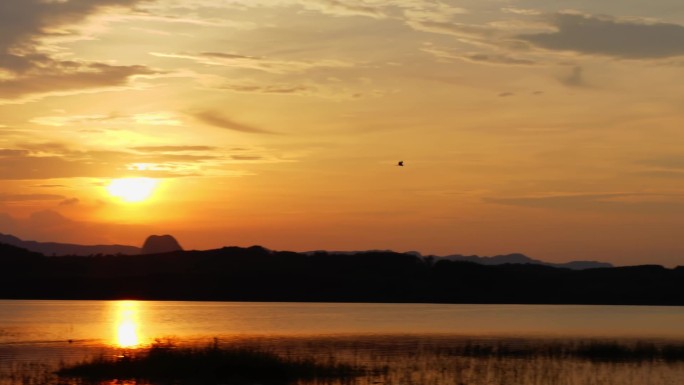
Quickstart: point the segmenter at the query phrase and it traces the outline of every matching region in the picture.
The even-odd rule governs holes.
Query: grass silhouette
[[[102,356],[71,366],[61,368],[57,373],[60,377],[76,377],[94,380],[119,379],[178,380],[217,380],[237,382],[265,381],[272,382],[322,378],[349,378],[364,374],[364,369],[345,364],[334,362],[321,363],[311,358],[284,358],[275,353],[248,347],[221,347],[216,343],[206,347],[178,347],[175,343],[158,341],[149,348],[139,353],[120,356],[114,359]]]

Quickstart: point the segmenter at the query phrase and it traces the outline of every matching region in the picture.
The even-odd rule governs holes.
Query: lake
[[[543,379],[533,373],[542,369],[550,382],[549,371],[552,367],[571,384],[601,383],[600,378],[617,378],[606,384],[676,384],[676,378],[684,378],[682,363],[651,359],[649,365],[624,363],[619,373],[629,373],[629,379],[611,372],[616,367],[586,359],[555,359],[502,357],[464,357],[462,344],[491,344],[501,351],[503,342],[512,346],[548,344],[552,341],[567,341],[598,340],[623,341],[629,343],[684,344],[684,307],[674,307],[527,305],[391,304],[201,302],[155,301],[54,301],[0,300],[0,385],[56,381],[50,374],[58,363],[68,363],[94,356],[147,347],[157,339],[167,339],[189,344],[216,341],[226,344],[255,344],[276,351],[321,356],[322,352],[340,359],[393,368],[381,378],[365,377],[353,383],[436,384],[454,383],[457,375],[466,385],[493,380],[492,368],[514,368],[519,380],[512,380],[509,371],[499,373],[508,383],[541,384]],[[32,377],[26,372],[43,372],[42,377]],[[528,372],[520,374],[516,371],[529,365]],[[572,375],[561,373],[573,367]],[[594,373],[596,378],[585,378],[587,373]],[[422,367],[414,366],[423,359]]]

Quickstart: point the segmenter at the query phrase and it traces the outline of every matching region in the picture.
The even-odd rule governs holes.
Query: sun
[[[107,187],[107,191],[111,196],[119,198],[124,201],[130,203],[141,202],[149,198],[154,191],[158,183],[157,180],[150,178],[122,178],[120,179],[113,179]]]

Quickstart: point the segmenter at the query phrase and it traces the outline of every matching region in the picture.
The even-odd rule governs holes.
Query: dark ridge
[[[331,254],[323,252],[308,254],[284,251],[272,251],[259,246],[246,248],[234,247],[203,251],[177,251],[161,254],[84,257],[73,256],[24,258],[26,252],[13,249],[0,258],[0,298],[35,299],[125,299],[325,302],[456,303],[668,305],[684,305],[684,268],[669,269],[652,265],[576,270],[531,264],[486,265],[390,252],[363,252],[349,255]]]

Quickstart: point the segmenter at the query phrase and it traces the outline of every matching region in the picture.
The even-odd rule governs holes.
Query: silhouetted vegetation
[[[118,357],[99,357],[80,364],[61,368],[57,373],[62,379],[75,378],[91,381],[124,380],[131,379],[155,382],[171,381],[175,383],[293,383],[299,380],[314,380],[329,379],[330,384],[342,384],[355,377],[362,377],[362,383],[512,383],[519,384],[594,383],[596,378],[624,371],[633,372],[617,382],[628,384],[644,383],[637,378],[627,378],[633,374],[648,375],[650,369],[667,365],[671,368],[680,368],[684,360],[684,347],[681,343],[664,341],[584,339],[578,340],[561,340],[516,338],[491,340],[417,336],[390,337],[384,336],[365,337],[362,343],[354,337],[331,337],[308,339],[253,341],[246,340],[226,348],[217,344],[205,347],[178,347],[176,343],[158,342],[149,349]],[[561,382],[567,375],[576,380]],[[330,354],[330,345],[335,347],[334,354]],[[358,367],[360,361],[365,367]]]
[[[575,270],[528,264],[513,264],[489,266],[390,252],[363,252],[354,254],[274,252],[257,246],[246,248],[230,247],[205,251],[180,251],[171,253],[133,256],[63,257],[41,257],[29,252],[4,247],[9,251],[0,253],[0,298],[73,299],[122,299],[268,301],[484,303],[575,304],[684,305],[684,267],[669,269],[659,266],[639,266]]]
[[[643,362],[647,361],[678,362],[684,361],[684,344],[678,343],[663,343],[659,344],[651,342],[637,341],[632,342],[624,341],[596,340],[564,341],[547,341],[521,340],[519,341],[470,342],[445,349],[441,349],[441,353],[457,356],[472,357],[527,358],[541,357],[559,360],[578,359],[607,362]]]
[[[64,377],[77,377],[95,380],[117,379],[174,380],[230,381],[234,383],[274,382],[283,383],[297,379],[348,378],[365,374],[364,370],[345,364],[330,362],[323,364],[312,359],[300,358],[284,358],[274,353],[250,348],[225,348],[216,345],[202,348],[185,347],[181,348],[169,343],[156,343],[152,347],[140,354],[119,357],[115,359],[100,357],[90,361],[60,369],[57,374]]]

